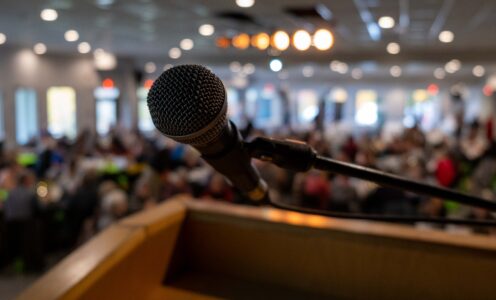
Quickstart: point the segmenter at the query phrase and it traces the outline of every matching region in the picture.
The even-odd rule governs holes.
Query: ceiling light
[[[64,37],[67,42],[74,42],[78,40],[79,38],[79,33],[75,30],[69,30],[65,32]]]
[[[204,36],[212,36],[215,31],[215,29],[213,25],[209,24],[204,24],[200,26],[198,31],[199,31],[200,34]]]
[[[40,14],[40,17],[45,21],[54,21],[58,18],[58,14],[56,10],[52,9],[43,9]]]
[[[180,49],[176,47],[174,47],[170,49],[168,54],[171,59],[176,59],[180,58],[182,53]]]
[[[389,29],[394,27],[395,25],[395,21],[392,17],[388,16],[382,16],[384,17],[380,17],[378,21],[379,26],[384,29]]]
[[[240,7],[244,8],[248,8],[253,6],[255,2],[255,0],[236,0],[236,4]]]
[[[240,72],[242,67],[240,63],[236,61],[234,61],[229,64],[230,71],[234,73]]]
[[[0,45],[4,44],[6,42],[7,38],[5,34],[1,33],[0,34]]]
[[[102,49],[99,48],[94,51],[93,56],[94,54],[94,61],[95,65],[98,70],[106,71],[114,69],[117,65],[117,60],[114,54],[107,52]]]
[[[167,71],[169,69],[173,67],[173,65],[171,64],[166,64],[165,66],[164,64],[163,71]]]
[[[146,63],[144,68],[146,73],[153,73],[155,72],[157,68],[156,69],[156,64],[152,62],[148,62]]]
[[[225,37],[220,37],[216,39],[215,43],[217,47],[222,48],[228,48],[231,44],[231,40],[229,38]]]
[[[272,59],[269,64],[270,69],[274,72],[278,72],[282,70],[283,66],[283,64],[281,60],[277,59]]]
[[[42,43],[39,43],[35,44],[33,50],[35,51],[33,52],[39,55],[42,55],[46,53],[47,49],[46,45]]]
[[[346,74],[349,68],[347,64],[343,62],[336,60],[335,60],[331,62],[329,66],[332,71],[337,72],[341,74]]]
[[[333,45],[334,41],[334,38],[332,34],[329,30],[323,29],[319,29],[314,33],[313,38],[313,45],[319,50],[326,50],[330,49]]]
[[[181,40],[180,44],[180,48],[186,51],[190,50],[194,47],[194,43],[193,40],[187,38],[182,40]]]
[[[252,46],[257,48],[260,50],[264,50],[268,48],[270,44],[270,37],[267,33],[261,32],[263,33],[259,33],[253,36],[251,40],[251,44]]]
[[[485,72],[485,68],[484,67],[480,65],[476,65],[476,67],[475,65],[472,71],[473,75],[477,77],[481,77],[484,76]]]
[[[434,70],[433,74],[435,78],[440,80],[445,78],[445,72],[443,68],[442,68],[439,67]]]
[[[387,45],[387,52],[394,55],[399,53],[400,51],[400,45],[398,43],[392,42]]]
[[[353,68],[351,72],[351,74],[352,78],[358,80],[362,78],[363,76],[363,71],[359,68]]]
[[[96,0],[96,5],[100,7],[101,8],[109,8],[113,3],[114,5],[115,0]]]
[[[272,46],[278,50],[280,51],[284,51],[285,50],[289,47],[290,41],[289,35],[286,32],[282,31],[278,31],[274,33],[272,37]]]
[[[454,73],[458,71],[459,70],[461,66],[461,62],[459,60],[455,59],[452,60],[446,63],[444,68],[446,72],[450,73]]]
[[[402,73],[402,70],[400,66],[395,65],[390,68],[390,72],[391,76],[396,77],[400,77]]]
[[[241,33],[241,34],[235,36],[232,40],[232,45],[236,48],[241,49],[245,49],[249,47],[250,43],[250,39],[249,35],[245,33]]]
[[[91,51],[91,47],[89,43],[85,42],[80,42],[78,46],[78,50],[81,54],[85,54],[90,52]]]
[[[254,73],[256,69],[254,64],[250,63],[248,63],[244,65],[242,70],[245,74],[250,75]]]
[[[300,51],[304,51],[308,49],[310,47],[311,43],[311,38],[310,34],[307,31],[303,30],[297,30],[293,36],[293,44],[296,49]]]
[[[446,43],[451,43],[454,39],[454,33],[450,31],[446,30],[441,32],[440,33],[438,37],[441,42]]]

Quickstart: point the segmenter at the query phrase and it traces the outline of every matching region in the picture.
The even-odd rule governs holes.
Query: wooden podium
[[[414,228],[367,221],[350,221],[303,214],[270,208],[253,208],[201,200],[192,200],[181,196],[169,200],[156,208],[133,215],[110,227],[66,258],[21,294],[18,299],[496,299],[496,239],[490,237],[457,235],[433,230],[419,230]]]

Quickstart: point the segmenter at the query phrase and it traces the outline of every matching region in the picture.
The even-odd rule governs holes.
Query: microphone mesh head
[[[153,84],[148,94],[147,102],[154,125],[165,135],[179,142],[196,146],[203,146],[214,140],[220,134],[227,124],[226,114],[227,110],[227,104],[224,86],[219,78],[205,67],[197,65],[180,65],[172,68],[164,72]]]

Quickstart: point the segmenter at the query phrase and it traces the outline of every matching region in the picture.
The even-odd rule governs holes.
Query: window
[[[150,89],[145,87],[141,87],[137,89],[138,105],[138,127],[140,131],[146,132],[150,132],[154,130],[155,128],[148,108],[147,101],[147,97],[149,90]]]
[[[27,143],[32,138],[37,135],[38,128],[37,119],[37,104],[36,93],[34,89],[24,88],[20,88],[16,90],[15,97],[15,107],[16,129],[16,139],[18,144],[22,145]]]
[[[119,96],[119,89],[112,87],[97,87],[94,94],[96,101],[96,130],[99,135],[106,135],[109,131],[117,122],[117,100]]]
[[[242,117],[242,109],[243,111],[242,105],[239,98],[239,93],[236,89],[232,88],[228,88],[226,89],[227,93],[228,109],[227,115],[228,114],[229,119],[239,126],[245,125],[240,123],[243,122]]]
[[[438,106],[439,103],[437,93],[433,93],[425,89],[416,89],[411,94],[404,109],[404,115],[403,124],[407,127],[413,127],[417,122],[422,130],[427,131],[434,129],[438,124],[439,120],[441,119],[440,112],[441,110]]]
[[[52,87],[48,89],[47,98],[48,131],[55,137],[58,138],[65,136],[71,138],[75,138],[77,133],[76,116],[76,94],[74,89],[70,87]]]
[[[273,84],[267,84],[261,89],[257,89],[251,88],[247,90],[246,99],[246,115],[253,120],[253,123],[256,128],[263,128],[269,130],[281,125],[283,120],[282,101],[281,97]]]
[[[325,107],[325,118],[326,122],[339,121],[343,118],[343,113],[344,105],[348,98],[348,94],[346,90],[340,87],[336,87],[330,91],[329,95],[328,95]]]
[[[4,128],[5,118],[4,114],[3,101],[2,94],[0,91],[0,142],[4,140],[5,138],[5,133]]]
[[[355,109],[355,122],[360,125],[367,126],[372,126],[376,124],[378,120],[378,96],[376,92],[372,90],[359,90],[356,95]]]
[[[299,124],[306,125],[311,124],[319,112],[319,106],[318,95],[314,90],[306,89],[298,92],[297,95],[297,119]]]

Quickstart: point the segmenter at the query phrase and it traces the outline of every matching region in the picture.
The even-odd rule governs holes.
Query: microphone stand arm
[[[481,208],[496,212],[496,203],[474,196],[441,187],[412,180],[399,176],[349,163],[343,162],[318,155],[314,149],[308,145],[300,141],[292,140],[279,140],[262,137],[257,137],[253,141],[243,143],[251,157],[273,163],[279,167],[298,172],[305,172],[313,168],[320,170],[344,175],[378,183],[380,185],[386,186],[397,189],[406,190],[418,194],[441,198],[467,205]],[[448,218],[445,222],[449,222]]]

